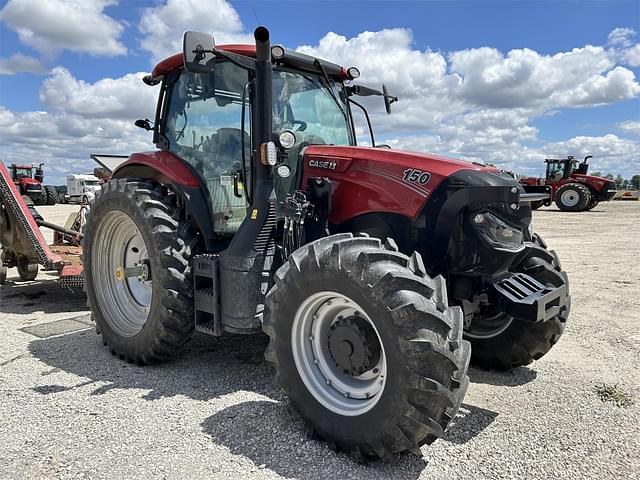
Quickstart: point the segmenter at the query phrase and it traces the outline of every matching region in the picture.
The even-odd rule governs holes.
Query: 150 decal
[[[409,182],[422,184],[426,184],[429,180],[431,176],[429,172],[413,169],[406,169],[403,173],[403,180]]]

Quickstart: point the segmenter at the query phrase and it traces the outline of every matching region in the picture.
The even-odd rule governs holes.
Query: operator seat
[[[249,135],[237,128],[229,128],[225,127],[217,130],[215,134],[208,138],[203,146],[203,150],[210,154],[210,158],[206,172],[208,186],[211,197],[212,211],[214,219],[214,230],[220,234],[235,234],[246,215],[247,204],[244,195],[240,198],[234,195],[233,176],[241,169],[242,149],[242,135],[244,135],[245,159],[249,163],[250,155],[250,139]]]

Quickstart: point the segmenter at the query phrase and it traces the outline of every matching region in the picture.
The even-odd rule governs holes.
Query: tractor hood
[[[25,177],[20,179],[20,182],[25,185],[33,185],[40,186],[40,182],[37,180]]]
[[[458,160],[431,154],[381,148],[319,145],[312,145],[305,150],[305,167],[313,159],[337,162],[335,168],[345,171],[352,161],[363,162],[368,162],[373,165],[381,163],[407,168],[422,169],[428,166],[432,169],[431,173],[446,176],[463,169],[470,170],[495,172],[495,168],[462,160]]]
[[[325,177],[331,179],[333,186],[330,222],[339,224],[353,217],[369,213],[386,212],[416,219],[431,195],[444,179],[460,171],[471,171],[490,175],[497,172],[497,169],[469,162],[428,154],[379,148],[312,145],[304,150],[302,187],[306,186],[310,177]]]

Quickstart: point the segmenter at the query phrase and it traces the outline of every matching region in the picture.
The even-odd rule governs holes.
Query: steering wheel
[[[292,120],[288,123],[290,123],[293,125],[299,125],[299,127],[297,131],[302,131],[306,130],[307,126],[307,123],[303,121],[299,120]]]

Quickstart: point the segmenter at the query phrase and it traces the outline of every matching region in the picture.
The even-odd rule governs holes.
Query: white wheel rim
[[[140,332],[147,320],[152,298],[152,280],[140,280],[135,277],[125,277],[124,270],[135,266],[148,259],[147,248],[143,238],[131,217],[122,211],[115,210],[107,213],[97,228],[91,253],[92,257],[92,277],[99,306],[109,326],[118,334],[124,337],[134,336]]]
[[[577,191],[573,190],[568,190],[564,192],[563,192],[561,196],[561,200],[563,204],[569,207],[572,207],[577,205],[579,201],[579,195]]]
[[[319,403],[332,412],[346,416],[358,416],[370,410],[377,404],[384,390],[387,374],[387,363],[383,343],[378,331],[368,315],[357,303],[344,295],[334,292],[319,292],[306,299],[297,310],[292,327],[292,349],[295,365],[300,376],[307,389]],[[355,318],[366,323],[376,334],[380,349],[378,362],[368,370],[356,376],[345,374],[334,361],[329,348],[329,337],[331,328],[338,320]]]

